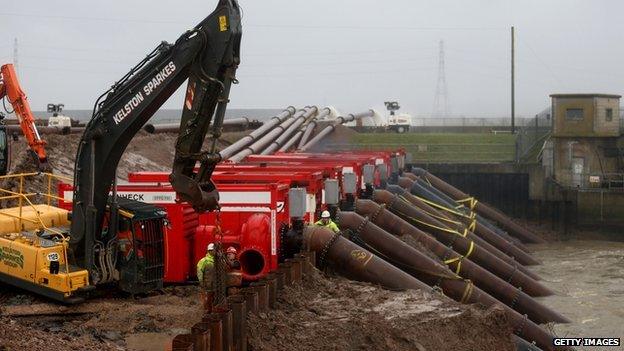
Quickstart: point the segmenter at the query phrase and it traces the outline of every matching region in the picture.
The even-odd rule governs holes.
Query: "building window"
[[[584,110],[581,108],[569,108],[571,109],[566,109],[566,120],[583,120],[584,116]]]
[[[608,108],[606,109],[605,120],[610,122],[611,121],[613,120],[613,110],[612,108]]]

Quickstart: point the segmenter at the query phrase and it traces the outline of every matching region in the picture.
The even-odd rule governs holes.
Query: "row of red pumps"
[[[315,222],[322,210],[348,209],[358,197],[365,196],[375,188],[383,186],[387,179],[405,167],[405,152],[400,150],[381,152],[302,153],[284,153],[272,155],[250,155],[241,163],[225,163],[218,165],[212,177],[220,193],[220,210],[218,215],[220,234],[217,229],[217,212],[198,214],[187,204],[178,202],[165,172],[137,172],[128,174],[128,182],[117,186],[117,196],[161,206],[166,210],[169,223],[165,233],[164,283],[183,283],[195,279],[195,265],[205,254],[207,244],[215,241],[216,234],[226,246],[234,246],[238,251],[244,280],[251,281],[259,279],[277,268],[282,253],[281,236],[296,222]],[[66,201],[60,201],[59,206],[71,210],[72,185],[60,183],[58,188],[59,194]]]

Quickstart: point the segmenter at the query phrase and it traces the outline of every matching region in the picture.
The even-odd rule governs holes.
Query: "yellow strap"
[[[472,232],[474,232],[476,228],[476,219],[473,219],[468,227],[468,229]]]
[[[421,201],[422,201],[431,206],[461,217],[467,218],[471,219],[470,215],[467,215],[463,213],[457,211],[451,208],[449,208],[431,201],[421,197],[414,195],[415,197]],[[459,208],[463,207],[460,204]]]
[[[460,200],[457,200],[455,201],[461,204],[466,203],[466,202],[469,203],[469,207],[472,212],[478,202],[478,200],[473,197],[468,197],[468,198]]]
[[[457,266],[455,272],[458,276],[460,273],[461,269],[461,265],[464,258],[468,258],[472,253],[474,250],[474,242],[470,241],[469,249],[465,255],[460,255],[454,258],[444,261],[445,264],[449,265],[449,264],[457,262]]]
[[[441,216],[428,212],[430,211],[422,210],[430,216],[445,222],[452,223],[457,225],[461,225],[463,223],[458,221],[457,221]],[[408,200],[408,199],[401,195],[398,196],[407,203],[411,205],[413,204]]]
[[[469,280],[465,280],[467,284],[461,299],[460,302],[463,303],[467,303],[469,300],[474,289],[474,284]]]

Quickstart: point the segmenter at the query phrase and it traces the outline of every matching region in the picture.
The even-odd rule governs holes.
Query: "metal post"
[[[18,199],[19,213],[18,222],[18,233],[21,233],[22,229],[22,211],[23,199],[22,201],[23,193],[23,183],[24,177],[25,176],[21,175],[20,176],[19,196]]]
[[[511,28],[511,133],[515,135],[515,31],[513,25]]]

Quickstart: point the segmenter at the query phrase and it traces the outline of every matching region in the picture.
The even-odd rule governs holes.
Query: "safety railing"
[[[41,200],[50,207],[53,200],[64,200],[53,193],[53,182],[63,182],[72,183],[73,179],[49,173],[23,173],[19,174],[13,174],[0,176],[0,182],[13,181],[18,184],[17,190],[11,190],[0,187],[0,201],[7,200],[17,200],[18,215],[0,211],[0,215],[16,218],[18,221],[18,230],[22,230],[24,222],[29,222],[50,233],[60,236],[64,244],[68,239],[61,231],[47,227],[40,215],[33,201]],[[44,184],[47,190],[46,192],[25,192],[25,182],[37,180],[37,178],[44,178]],[[23,217],[23,207],[28,207],[32,209],[36,219]],[[66,245],[63,244],[64,257],[68,258],[67,253]],[[69,264],[66,258],[65,262],[66,270],[69,274]]]

